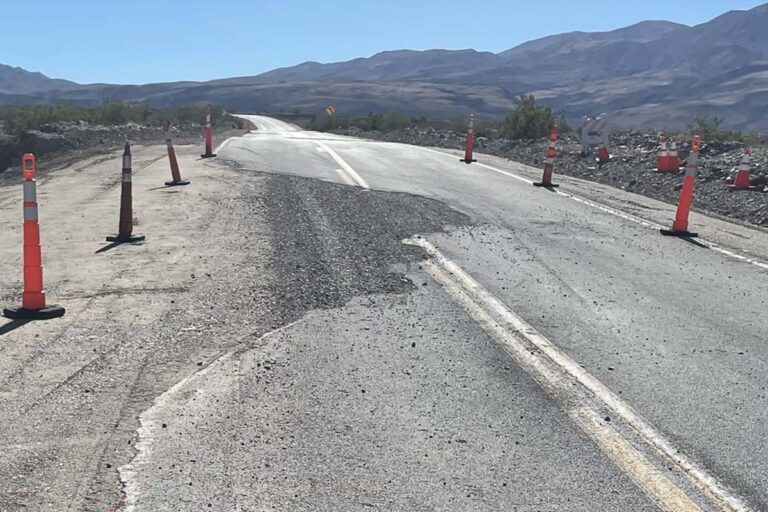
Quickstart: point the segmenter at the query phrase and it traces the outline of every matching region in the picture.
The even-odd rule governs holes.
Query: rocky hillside
[[[768,3],[747,11],[730,11],[708,22],[692,27],[664,21],[647,21],[613,31],[595,33],[577,32],[555,35],[531,41],[497,54],[472,50],[389,51],[344,62],[325,64],[310,62],[253,76],[202,82],[183,82],[128,86],[97,84],[79,85],[0,65],[0,104],[68,102],[91,105],[108,100],[137,100],[160,106],[213,102],[238,111],[287,111],[320,112],[329,104],[334,104],[340,114],[364,115],[371,111],[382,112],[400,110],[416,115],[445,119],[472,112],[486,118],[500,118],[512,107],[515,96],[529,92],[576,120],[585,115],[607,112],[614,125],[629,127],[679,128],[701,110],[725,119],[725,128],[755,131],[768,130],[768,9]]]
[[[78,87],[78,84],[69,81],[57,79],[52,79],[38,72],[31,72],[18,67],[13,67],[0,64],[0,94],[17,95],[23,95],[33,93],[56,90],[66,90],[74,87]]]

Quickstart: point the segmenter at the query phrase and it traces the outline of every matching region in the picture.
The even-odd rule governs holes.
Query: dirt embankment
[[[130,123],[116,126],[92,125],[85,122],[62,122],[42,125],[39,130],[28,130],[18,135],[4,135],[0,130],[0,180],[5,170],[18,165],[22,154],[33,152],[39,161],[54,165],[63,164],[76,158],[82,158],[93,154],[106,153],[122,145],[127,141],[136,142],[164,142],[165,135],[160,126]],[[203,127],[197,123],[183,123],[172,127],[172,135],[174,142],[181,144],[202,142]],[[214,132],[229,132],[235,129],[234,125],[214,128]]]
[[[611,136],[611,162],[598,167],[592,158],[581,158],[578,139],[570,134],[563,135],[556,146],[558,151],[554,172],[597,182],[675,204],[678,199],[684,169],[677,173],[655,173],[657,153],[657,137],[655,133],[633,131],[616,133]],[[699,168],[694,203],[696,209],[737,219],[764,227],[768,226],[768,148],[752,148],[751,161],[752,183],[755,187],[755,191],[732,191],[726,186],[732,181],[743,155],[744,144],[737,142],[704,142],[700,153]],[[379,140],[445,148],[463,149],[466,134],[429,128],[408,128],[386,132],[372,132],[352,131],[345,134]],[[547,144],[546,140],[518,141],[477,137],[476,151],[506,158],[537,167],[543,166]],[[679,144],[681,165],[689,155],[690,142]]]

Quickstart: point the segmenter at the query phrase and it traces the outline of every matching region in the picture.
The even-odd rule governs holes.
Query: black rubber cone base
[[[686,237],[695,238],[699,236],[698,233],[691,232],[687,231],[677,231],[665,229],[660,229],[661,234],[665,236],[673,236],[685,238]]]
[[[144,235],[138,235],[124,236],[118,235],[116,236],[110,236],[106,237],[106,241],[110,242],[125,243],[133,243],[142,241],[146,240]]]
[[[555,188],[559,187],[559,184],[549,183],[537,182],[533,182],[533,186],[539,187],[550,188]]]
[[[210,154],[203,154],[202,153],[201,158],[209,158],[216,157],[217,155],[212,153]]]
[[[63,316],[65,313],[65,308],[57,305],[51,305],[39,310],[32,310],[21,307],[6,308],[3,310],[3,314],[6,318],[13,319],[42,320],[55,318]]]
[[[190,181],[185,180],[182,180],[178,181],[169,181],[165,182],[166,187],[167,186],[178,186],[189,185]]]
[[[470,164],[477,161],[476,159],[469,159],[471,160],[463,159],[464,158],[460,159],[461,162],[465,162],[466,164]]]

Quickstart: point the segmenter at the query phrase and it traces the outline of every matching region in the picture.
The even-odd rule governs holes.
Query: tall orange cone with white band
[[[211,158],[217,155],[213,153],[212,140],[212,131],[211,118],[212,108],[210,105],[205,108],[205,126],[204,130],[205,148],[206,146],[205,153],[200,157],[205,158]]]
[[[476,161],[476,159],[473,159],[474,139],[474,115],[470,114],[469,121],[468,130],[466,135],[465,154],[464,158],[459,160],[468,164]]]
[[[164,182],[166,186],[178,186],[187,185],[191,182],[181,179],[178,163],[172,141],[170,127],[170,122],[165,122],[163,125],[163,131],[165,132],[165,136],[168,154],[172,176],[172,180]]]
[[[745,147],[743,157],[733,183],[727,186],[731,189],[738,190],[753,190],[757,187],[750,186],[750,162],[751,152],[749,147]]]
[[[46,305],[46,297],[43,288],[42,257],[38,216],[38,209],[36,189],[36,168],[34,155],[28,153],[23,155],[22,162],[22,170],[24,179],[23,190],[23,214],[24,218],[23,231],[23,274],[24,288],[22,296],[22,303],[20,307],[5,308],[3,312],[5,317],[13,319],[48,319],[62,316],[66,312],[63,307],[56,305]]]
[[[534,182],[533,185],[539,187],[558,187],[558,184],[553,184],[551,180],[552,179],[552,175],[556,153],[555,145],[558,137],[558,128],[556,123],[554,123],[550,131],[549,140],[544,167],[543,174],[541,182]]]
[[[675,218],[671,230],[661,229],[662,234],[668,236],[693,237],[699,236],[695,233],[688,231],[688,221],[690,210],[692,204],[694,188],[696,179],[699,153],[701,140],[699,135],[695,135],[693,139],[692,147],[687,163],[685,176],[683,182]]]
[[[105,239],[110,242],[123,243],[129,243],[141,241],[146,238],[142,235],[133,235],[133,228],[132,191],[132,158],[130,144],[126,141],[122,162],[122,175],[121,196],[119,226],[119,231],[117,236],[109,236]]]

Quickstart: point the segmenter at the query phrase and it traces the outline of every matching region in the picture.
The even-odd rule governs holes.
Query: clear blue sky
[[[250,75],[307,61],[331,62],[365,56],[390,49],[472,48],[497,52],[538,37],[574,30],[593,31],[611,30],[647,19],[664,19],[690,25],[701,23],[731,9],[749,9],[766,1],[760,0],[321,0],[0,0],[0,63],[17,66],[51,76],[80,82],[139,83],[184,80],[200,80]]]

